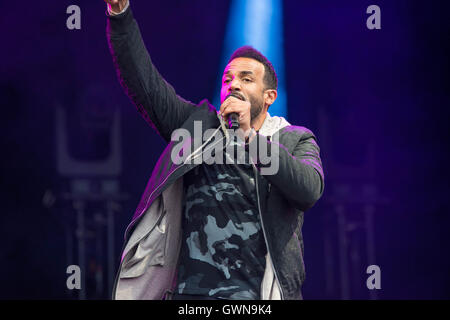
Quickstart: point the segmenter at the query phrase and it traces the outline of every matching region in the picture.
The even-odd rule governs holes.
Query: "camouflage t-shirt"
[[[200,295],[226,299],[260,299],[260,288],[265,268],[265,256],[267,252],[258,212],[254,176],[251,165],[241,164],[230,165],[224,164],[201,164],[186,174],[184,180],[186,191],[184,212],[182,221],[183,233],[178,274],[178,294]]]

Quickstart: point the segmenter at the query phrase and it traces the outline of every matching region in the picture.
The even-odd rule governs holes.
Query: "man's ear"
[[[275,101],[277,97],[277,90],[273,89],[269,89],[264,92],[264,104],[268,106],[272,105]]]

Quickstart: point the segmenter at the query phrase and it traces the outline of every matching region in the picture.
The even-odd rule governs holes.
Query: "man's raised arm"
[[[177,96],[175,90],[162,77],[152,63],[148,52],[144,44],[137,24],[133,16],[128,0],[105,0],[108,6],[107,36],[114,63],[122,86],[141,114],[157,131],[166,141],[170,141],[173,130],[179,128],[183,123],[196,109],[194,104]]]

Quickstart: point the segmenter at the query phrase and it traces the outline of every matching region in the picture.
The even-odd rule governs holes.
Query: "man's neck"
[[[261,128],[266,118],[267,114],[267,110],[264,110],[253,122],[252,120],[251,127],[253,127],[257,132]]]

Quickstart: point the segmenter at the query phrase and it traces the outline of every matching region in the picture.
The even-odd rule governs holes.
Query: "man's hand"
[[[222,104],[219,113],[225,118],[223,119],[228,119],[229,113],[235,113],[239,114],[239,129],[242,129],[247,136],[250,131],[251,127],[251,106],[250,102],[241,100],[233,96],[228,97]]]
[[[109,6],[111,11],[115,13],[120,13],[125,7],[128,1],[129,0],[105,0],[105,1],[108,5]]]

